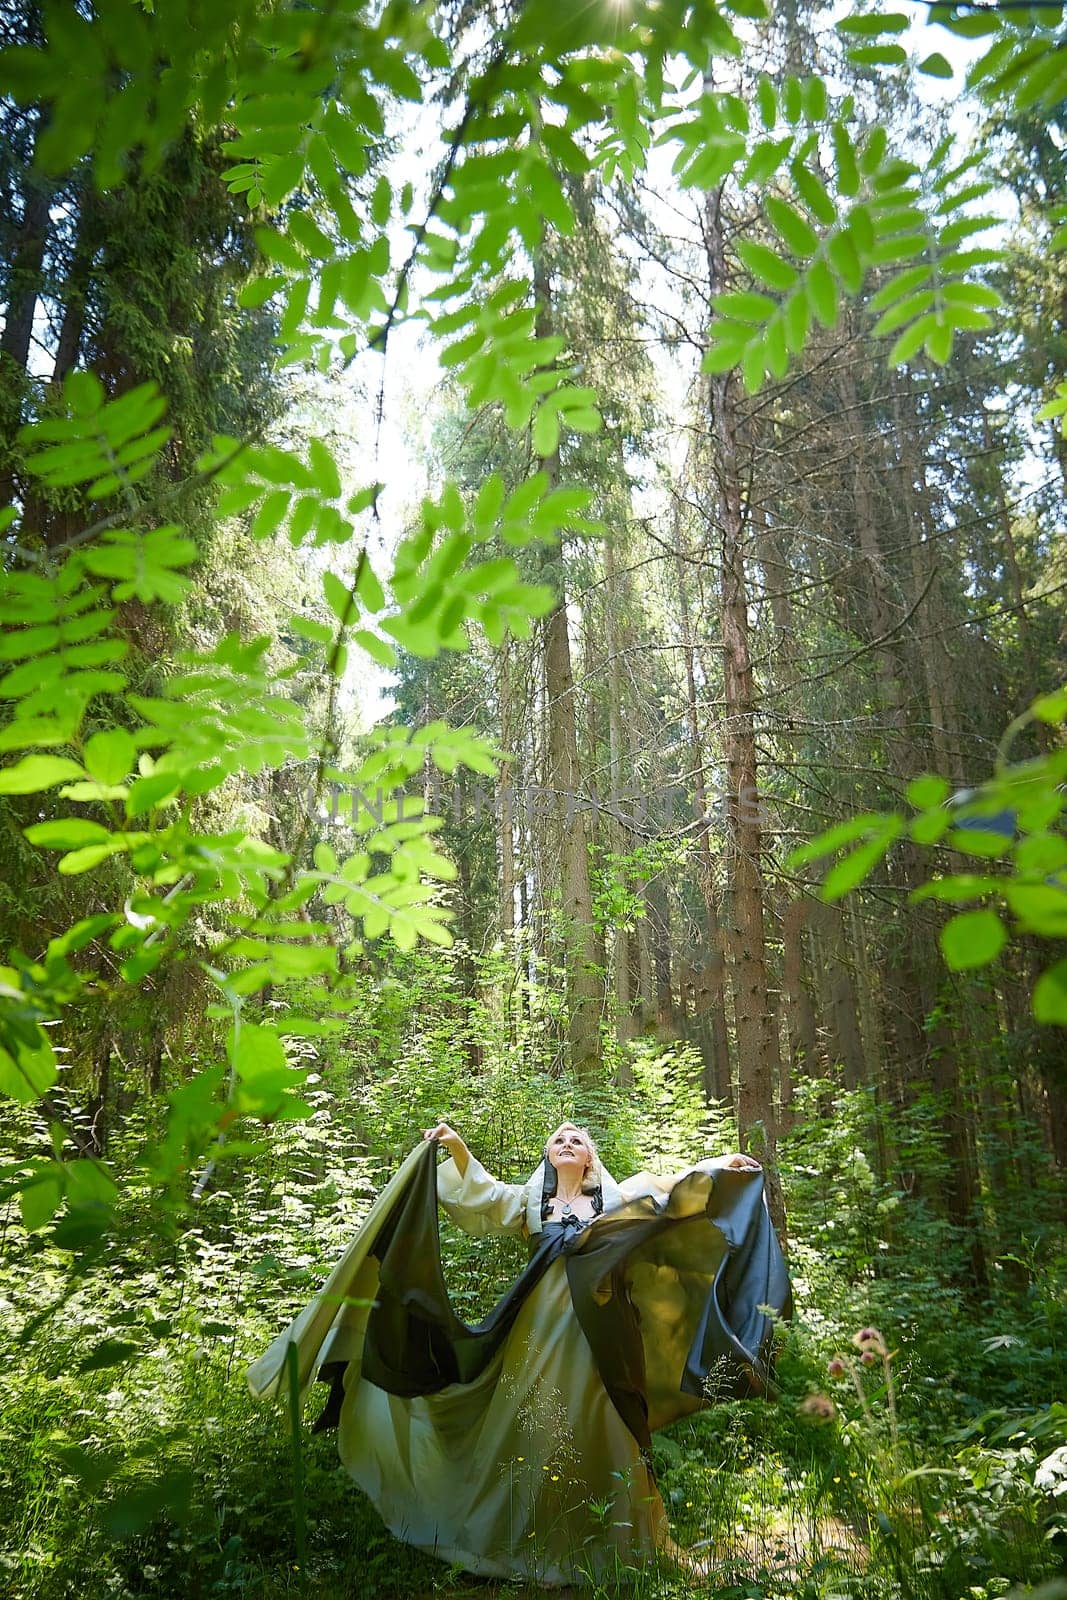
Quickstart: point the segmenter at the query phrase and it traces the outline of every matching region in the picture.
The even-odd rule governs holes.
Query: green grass
[[[123,1266],[90,1279],[21,1346],[10,1335],[30,1309],[60,1288],[62,1263],[43,1254],[9,1254],[5,1279],[7,1340],[0,1369],[0,1589],[11,1600],[51,1600],[103,1596],[124,1600],[221,1597],[383,1600],[396,1596],[531,1594],[534,1588],[478,1583],[393,1540],[338,1464],[333,1437],[301,1435],[306,1554],[299,1561],[291,1442],[280,1409],[254,1405],[241,1374],[305,1284],[239,1301],[240,1285],[201,1240],[189,1275]],[[720,1405],[675,1426],[655,1440],[656,1469],[678,1542],[708,1557],[706,1578],[665,1566],[625,1585],[636,1598],[690,1594],[805,1600],[982,1600],[1056,1572],[1058,1534],[1052,1506],[1033,1486],[1035,1464],[1064,1435],[1067,1415],[1040,1407],[1013,1436],[1010,1409],[1000,1408],[984,1427],[975,1427],[957,1393],[930,1383],[920,1361],[901,1368],[901,1462],[892,1464],[884,1395],[871,1395],[872,1430],[840,1390],[838,1419],[817,1426],[798,1409],[812,1387],[827,1387],[812,1330],[801,1323],[791,1335],[779,1366],[785,1390],[780,1404]],[[957,1408],[955,1438],[945,1425]]]
[[[72,1257],[24,1234],[9,1214],[0,1256],[0,1594],[7,1600],[282,1600],[389,1600],[395,1596],[535,1596],[536,1588],[476,1581],[394,1540],[338,1463],[334,1438],[301,1434],[302,1518],[296,1513],[293,1444],[281,1409],[253,1403],[242,1371],[312,1293],[351,1234],[382,1174],[365,1163],[305,1152],[311,1135],[294,1129],[279,1150],[288,1179],[248,1170],[232,1195],[219,1190],[175,1223],[132,1210],[112,1252],[71,1278]],[[1057,1573],[1067,1546],[1067,1494],[1057,1499],[1034,1486],[1040,1464],[1067,1443],[1067,1406],[1060,1404],[1066,1325],[1062,1275],[1048,1250],[1036,1254],[1027,1294],[970,1301],[941,1265],[918,1211],[909,1237],[895,1217],[895,1250],[881,1248],[871,1197],[859,1193],[851,1218],[840,1202],[829,1243],[821,1200],[806,1207],[798,1180],[791,1259],[799,1311],[779,1354],[780,1402],[717,1405],[655,1437],[655,1467],[677,1542],[708,1562],[701,1577],[668,1563],[589,1593],[666,1600],[701,1594],[713,1600],[989,1600]],[[874,1322],[890,1343],[896,1435],[882,1369],[864,1373],[866,1412],[850,1383],[830,1378],[826,1363],[859,1326]],[[488,1282],[508,1282],[516,1267],[510,1255],[445,1233],[457,1304],[468,1316]],[[813,1392],[830,1396],[837,1415],[821,1425],[803,1410]]]

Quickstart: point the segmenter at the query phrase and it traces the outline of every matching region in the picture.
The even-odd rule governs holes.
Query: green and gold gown
[[[672,1180],[641,1175],[605,1192],[605,1212],[584,1226],[541,1223],[527,1186],[499,1183],[472,1157],[462,1178],[451,1159],[436,1169],[432,1146],[414,1150],[382,1194],[320,1294],[249,1370],[249,1383],[258,1397],[286,1391],[287,1363],[294,1361],[304,1394],[322,1366],[345,1373],[338,1439],[341,1459],[397,1537],[475,1573],[564,1584],[619,1575],[645,1564],[667,1537],[667,1518],[648,1465],[650,1432],[720,1396],[769,1392],[768,1354],[773,1310],[788,1313],[789,1285],[762,1197],[762,1176],[705,1160]],[[440,1263],[436,1201],[470,1233],[530,1233],[531,1264],[482,1324],[467,1329],[450,1310]]]

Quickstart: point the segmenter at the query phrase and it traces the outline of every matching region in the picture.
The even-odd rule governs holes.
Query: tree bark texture
[[[733,935],[738,1068],[738,1122],[742,1144],[768,1161],[768,1195],[777,1228],[784,1228],[784,1206],[774,1169],[776,1131],[771,1030],[776,1027],[769,1001],[764,924],[760,797],[757,779],[754,688],[750,648],[742,477],[739,449],[739,404],[736,375],[728,372],[708,378],[709,430],[712,461],[712,527],[718,538],[723,669],[724,749],[726,776],[727,863]],[[705,195],[703,222],[708,279],[713,294],[728,287],[722,187]]]
[[[592,907],[587,811],[582,803],[582,785],[578,754],[578,719],[569,629],[562,543],[559,539],[552,554],[548,577],[557,590],[557,602],[544,625],[544,673],[546,697],[546,786],[550,794],[554,818],[552,864],[556,872],[564,947],[570,1059],[575,1074],[584,1079],[596,1074],[601,1060],[600,1026],[605,1004],[602,968],[598,967]],[[551,285],[542,259],[534,263],[538,337],[548,338],[552,329]],[[551,483],[559,482],[560,466],[558,452],[543,463]]]

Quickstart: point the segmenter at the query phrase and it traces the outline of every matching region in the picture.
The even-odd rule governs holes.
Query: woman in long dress
[[[643,1174],[618,1185],[602,1167],[587,1132],[566,1122],[549,1138],[541,1164],[524,1185],[492,1179],[449,1124],[439,1123],[392,1180],[316,1301],[248,1372],[255,1394],[283,1391],[288,1363],[305,1391],[320,1370],[334,1377],[341,1459],[397,1537],[479,1574],[565,1583],[625,1575],[671,1546],[664,1508],[649,1467],[650,1431],[725,1394],[768,1393],[770,1310],[788,1314],[788,1282],[765,1208],[759,1164],[743,1154],[705,1161],[671,1180]],[[523,1234],[531,1246],[530,1264],[485,1320],[471,1330],[451,1312],[441,1270],[436,1211],[437,1202],[470,1234]],[[448,1158],[436,1171],[432,1149],[447,1148]]]

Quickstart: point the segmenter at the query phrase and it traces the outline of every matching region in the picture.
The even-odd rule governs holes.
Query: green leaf
[[[600,431],[603,425],[603,419],[600,411],[593,406],[569,408],[563,412],[563,421],[567,427],[576,432],[591,434]]]
[[[944,807],[920,812],[910,823],[908,830],[911,837],[918,843],[928,845],[934,844],[943,836],[950,826],[951,822],[949,811]]]
[[[1067,867],[1067,837],[1047,832],[1036,832],[1022,839],[1015,850],[1015,863],[1018,872],[1028,876],[1047,877]]]
[[[1067,1025],[1067,958],[1056,963],[1042,974],[1035,985],[1032,1000],[1033,1015],[1039,1023]]]
[[[1034,716],[1043,722],[1054,725],[1067,720],[1067,686],[1040,697],[1033,702],[1031,709]]]
[[[318,645],[328,646],[332,644],[334,639],[334,630],[327,625],[311,618],[306,618],[297,614],[293,614],[289,617],[288,626],[292,632]]]
[[[744,184],[762,188],[792,150],[794,145],[793,135],[787,135],[777,140],[762,140],[756,144],[744,169],[741,180]]]
[[[868,309],[873,313],[879,313],[928,283],[932,269],[926,264],[901,271],[871,297]]]
[[[334,254],[333,242],[305,211],[293,209],[288,216],[289,233],[306,255],[315,259],[326,260]],[[292,259],[282,262],[298,272],[303,271],[306,264],[298,250],[292,250]]]
[[[110,1338],[106,1338],[94,1347],[78,1364],[77,1370],[82,1373],[88,1373],[126,1364],[141,1354],[141,1347],[135,1343]]]
[[[978,818],[962,826],[954,827],[946,842],[961,853],[974,855],[983,859],[995,859],[1008,853],[1012,843],[1011,839],[993,827],[986,829],[980,825],[982,819]]]
[[[770,323],[766,330],[764,340],[764,354],[767,365],[775,379],[780,380],[786,376],[789,364],[789,357],[786,339],[784,321],[780,317]]]
[[[137,757],[137,748],[131,735],[124,729],[117,728],[93,734],[87,741],[84,752],[86,769],[98,782],[110,785],[117,784],[128,775],[135,765]]]
[[[110,836],[109,831],[100,824],[81,817],[69,817],[34,824],[22,831],[30,843],[48,848],[67,850],[91,843],[105,842]]]
[[[183,783],[183,774],[173,771],[162,771],[134,780],[127,791],[126,802],[127,817],[133,818],[164,804],[177,794]]]
[[[742,379],[748,393],[753,394],[757,393],[762,385],[766,370],[762,341],[756,340],[745,350],[741,364]]]
[[[951,792],[951,786],[941,775],[927,774],[913,780],[907,785],[906,796],[909,803],[917,810],[923,810],[941,805]]]
[[[782,107],[786,120],[791,124],[796,124],[800,120],[803,113],[803,105],[800,82],[793,74],[786,76],[782,84]]]
[[[387,669],[395,668],[398,658],[394,646],[366,629],[358,629],[352,633],[352,643],[362,649],[379,665]]]
[[[884,825],[886,819],[879,813],[867,813],[846,820],[826,830],[815,838],[790,852],[784,863],[787,870],[791,870],[834,853],[843,846],[870,834]]]
[[[784,304],[782,313],[786,341],[788,349],[795,354],[803,350],[810,327],[810,311],[808,297],[798,288],[789,297]]]
[[[763,203],[769,220],[786,245],[797,255],[803,258],[809,258],[814,255],[818,247],[818,237],[807,221],[795,207],[772,195],[765,195]]]
[[[156,1482],[123,1488],[100,1512],[101,1523],[108,1536],[117,1541],[127,1540],[142,1533],[163,1516],[172,1525],[187,1522],[194,1485],[193,1473],[185,1469],[172,1469]]]
[[[239,1077],[247,1083],[268,1074],[289,1070],[288,1061],[280,1039],[274,1029],[260,1025],[245,1023],[237,1030],[231,1030],[227,1046],[227,1052]]]
[[[539,408],[534,418],[532,430],[532,442],[535,452],[542,457],[549,457],[557,450],[561,431],[558,411],[552,404],[544,403]]]
[[[852,197],[859,193],[860,186],[860,178],[855,149],[847,126],[840,120],[835,120],[831,130],[834,149],[838,189],[843,196]]]
[[[863,283],[864,270],[851,232],[843,229],[830,238],[827,248],[828,257],[831,265],[850,295],[858,295]]]
[[[919,902],[930,899],[957,903],[982,898],[988,894],[998,892],[1003,885],[1003,879],[980,874],[956,874],[934,879],[914,890],[909,897],[912,901]]]
[[[311,436],[308,441],[309,463],[315,488],[327,499],[337,499],[341,497],[342,488],[339,470],[329,449],[316,436]]]
[[[713,296],[713,307],[721,316],[736,322],[761,325],[776,311],[776,303],[771,297],[752,291],[733,291]]]
[[[897,816],[887,818],[880,831],[834,866],[827,875],[822,885],[821,896],[825,902],[832,903],[863,883],[877,864],[885,855],[902,828],[902,819]]]
[[[884,312],[872,330],[875,337],[884,337],[890,335],[928,311],[934,306],[937,297],[934,289],[926,288],[907,296]]]
[[[853,47],[847,51],[847,59],[855,65],[874,66],[902,66],[907,60],[907,53],[902,45],[893,43]]]
[[[925,347],[927,353],[933,361],[940,365],[946,364],[951,355],[954,337],[953,323],[939,318],[930,329],[926,336]],[[983,318],[981,325],[988,326],[988,319]],[[952,313],[947,311],[943,314],[945,318]]]
[[[251,524],[250,533],[252,538],[258,541],[267,539],[275,533],[289,510],[292,498],[290,491],[281,487],[267,492]]]
[[[26,467],[51,488],[85,483],[90,498],[96,498],[144,478],[171,430],[156,427],[167,406],[155,382],[142,384],[105,403],[99,381],[84,373],[72,373],[64,384],[63,397],[69,416],[49,417],[20,429],[18,438],[27,446]]]
[[[815,220],[825,226],[832,226],[837,221],[837,209],[827,190],[818,177],[800,161],[792,162],[790,170],[799,195]]]
[[[837,322],[838,307],[836,283],[826,261],[820,258],[813,263],[810,269],[805,287],[813,314],[824,327],[833,328]]]
[[[69,743],[74,730],[74,724],[51,717],[17,717],[15,721],[0,730],[0,751],[5,751],[52,745],[63,745]]]
[[[1050,938],[1067,938],[1067,888],[1056,883],[1042,884],[1023,884],[1009,880],[1003,883],[1004,896],[1024,931]]]
[[[936,313],[930,312],[919,318],[902,333],[890,351],[889,362],[891,366],[902,365],[916,355],[927,337],[936,325],[937,321]]]
[[[355,621],[358,615],[358,607],[354,601],[349,587],[334,572],[326,571],[322,577],[323,592],[330,608],[339,622],[348,625]]]
[[[711,343],[703,358],[701,365],[704,372],[717,373],[731,370],[738,366],[744,354],[751,330],[727,323],[713,324],[711,330]]]
[[[385,602],[385,594],[381,584],[375,573],[368,556],[365,552],[357,568],[356,593],[369,613],[376,613],[383,609]]]
[[[91,869],[125,848],[126,844],[121,835],[111,835],[107,843],[91,844],[72,851],[61,857],[57,865],[57,870],[64,875],[76,875]]]
[[[24,758],[12,766],[0,769],[0,794],[25,794],[34,793],[84,776],[84,769],[77,763],[67,758],[45,755],[33,755]]]
[[[953,68],[944,55],[939,52],[933,52],[919,63],[918,70],[919,72],[932,77],[944,79],[951,79],[953,75]]]
[[[238,293],[237,299],[240,306],[247,309],[257,309],[266,304],[285,284],[285,278],[279,275],[271,275],[253,279],[243,285]]]
[[[777,119],[777,94],[773,84],[766,74],[761,74],[757,83],[757,99],[761,120],[765,129],[770,132],[774,129]]]
[[[737,247],[739,257],[756,279],[775,289],[790,289],[796,282],[799,275],[795,267],[765,245],[754,241],[740,240]]]
[[[54,1053],[46,1035],[39,1028],[35,1030],[37,1042],[33,1045],[20,1041],[14,1044],[11,1051],[0,1049],[0,1091],[23,1105],[30,1105],[51,1089],[58,1077]]]
[[[22,1187],[19,1193],[20,1210],[24,1226],[28,1232],[34,1232],[45,1226],[52,1220],[62,1201],[62,1187],[53,1170],[53,1174],[36,1178]]]
[[[805,116],[810,123],[823,124],[826,120],[828,109],[828,93],[825,81],[820,77],[815,76],[806,80],[802,87]]]
[[[113,1207],[118,1197],[118,1189],[111,1175],[100,1161],[84,1158],[65,1163],[66,1195],[68,1205],[71,1209],[86,1208]]]
[[[940,945],[947,963],[952,970],[971,970],[990,964],[1007,942],[1008,934],[999,914],[988,908],[958,914],[947,923],[940,933]]]
[[[888,144],[888,131],[883,125],[879,124],[870,129],[858,157],[859,171],[866,176],[870,176],[877,172],[883,161]]]
[[[835,24],[836,32],[846,36],[874,37],[885,33],[898,34],[906,31],[909,20],[905,13],[884,13],[875,11],[851,15],[840,20]]]

